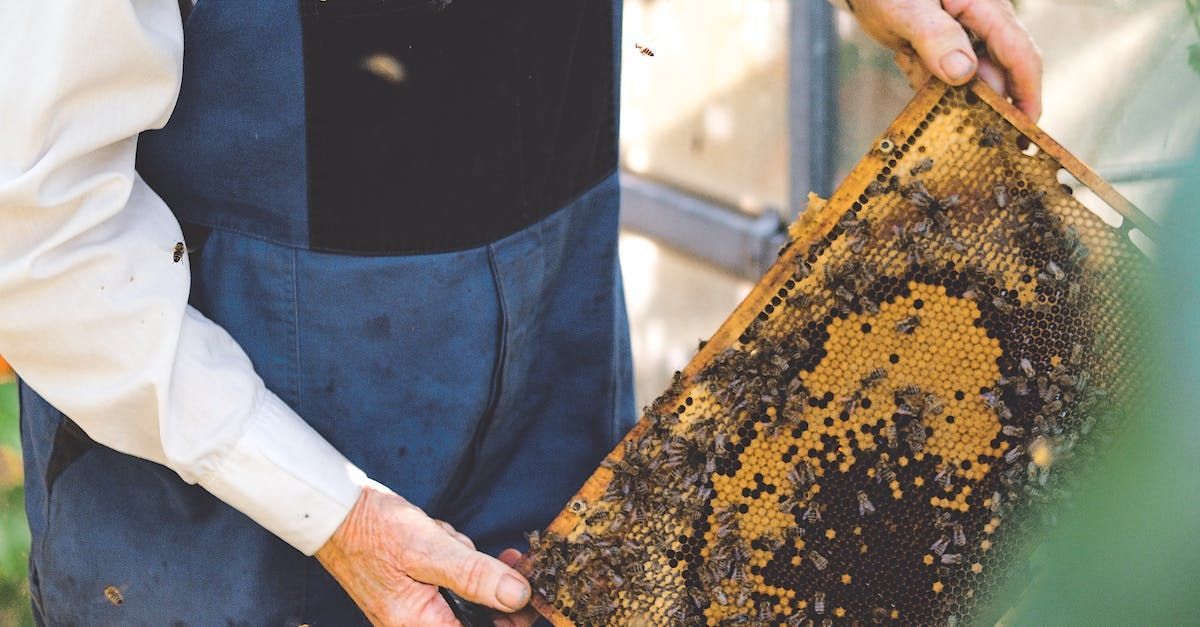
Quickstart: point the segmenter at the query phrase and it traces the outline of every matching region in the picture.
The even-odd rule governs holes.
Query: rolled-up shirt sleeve
[[[200,485],[306,554],[313,554],[335,530],[355,502],[365,476],[266,387],[243,351],[228,333],[186,304],[190,287],[187,255],[177,258],[176,244],[183,241],[178,223],[162,200],[138,177],[134,165],[138,133],[164,125],[173,109],[181,78],[182,32],[176,0],[54,0],[0,2],[0,169],[0,350],[25,382],[103,445],[171,467],[186,481]]]

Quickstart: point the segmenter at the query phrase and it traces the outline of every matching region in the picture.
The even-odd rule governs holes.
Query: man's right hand
[[[466,599],[498,610],[496,624],[518,627],[531,625],[537,615],[527,605],[530,595],[529,585],[522,576],[503,562],[475,550],[472,542],[445,522],[434,520],[408,501],[377,484],[365,488],[351,511],[333,535],[314,555],[334,577],[369,619],[377,626],[422,625],[454,627],[459,624],[439,593],[438,587],[448,588]],[[518,554],[510,549],[504,556],[510,564]]]

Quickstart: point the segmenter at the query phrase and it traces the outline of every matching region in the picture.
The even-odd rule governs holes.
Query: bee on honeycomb
[[[536,607],[557,625],[798,625],[880,623],[954,625],[979,619],[1010,568],[1028,555],[1031,533],[1063,500],[1072,475],[1102,452],[1100,433],[1118,428],[1116,418],[1136,401],[1140,360],[1136,286],[1146,261],[1127,236],[1130,226],[1150,227],[1145,218],[981,83],[955,89],[935,82],[922,90],[828,202],[818,200],[789,231],[793,241],[765,277],[545,531],[532,537],[530,552],[520,566],[534,585]],[[1065,166],[1103,192],[1128,219],[1124,228],[1113,229],[1079,203],[1056,177]]]

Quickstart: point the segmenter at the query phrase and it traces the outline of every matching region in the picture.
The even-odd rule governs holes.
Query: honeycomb
[[[985,618],[988,602],[1030,555],[1033,532],[1052,521],[1086,463],[1097,458],[1137,397],[1141,357],[1137,284],[1148,262],[1128,236],[1135,226],[1147,232],[1154,224],[980,82],[957,88],[934,82],[923,88],[827,203],[813,197],[777,262],[544,532],[530,534],[531,550],[519,566],[534,584],[536,608],[556,625],[700,625],[965,624]],[[1113,228],[1073,197],[1074,189],[1059,182],[1060,170],[1069,171],[1125,218]]]

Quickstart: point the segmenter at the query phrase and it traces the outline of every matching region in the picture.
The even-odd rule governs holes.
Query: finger
[[[388,604],[381,614],[371,616],[372,623],[378,626],[427,625],[442,627],[460,627],[460,624],[450,608],[442,598],[436,587],[422,584],[405,577],[402,581],[392,587]]]
[[[905,49],[898,50],[893,57],[898,67],[904,75],[913,89],[920,89],[931,76],[921,63],[915,52],[905,46]]]
[[[458,531],[451,525],[444,521],[438,520],[439,525],[448,533],[462,544],[473,550],[476,548],[474,543],[470,538]]]
[[[539,615],[531,606],[524,610],[515,614],[497,615],[494,620],[497,626],[502,627],[527,627],[533,624],[538,619]],[[515,567],[518,561],[522,558],[522,554],[517,550],[512,548],[508,548],[499,555],[498,559],[509,566]]]
[[[983,57],[980,60],[977,76],[1002,97],[1008,97],[1006,83],[1007,78],[1003,69],[998,66],[993,60],[988,57]]]
[[[527,627],[534,624],[540,616],[533,608],[527,608],[516,614],[498,615],[494,617],[494,623],[499,627]]]
[[[1042,80],[1043,67],[1041,54],[1031,37],[1018,20],[1009,0],[944,0],[945,9],[984,41],[990,57],[996,61],[1008,77],[1007,86],[1014,103],[1035,122],[1041,115]]]
[[[431,520],[426,530],[417,530],[409,540],[404,564],[407,574],[418,581],[448,588],[469,600],[505,612],[515,612],[527,604],[530,593],[529,585],[522,576],[499,560],[467,548]]]
[[[938,2],[910,2],[899,4],[890,16],[895,30],[906,39],[919,56],[925,67],[935,76],[951,85],[960,85],[968,81],[975,73],[978,61],[965,30],[950,14],[943,10]]]

